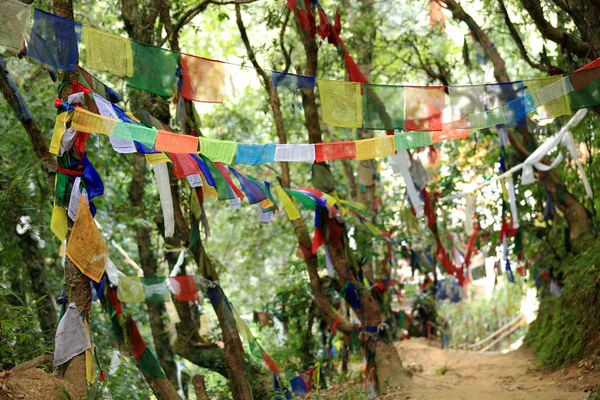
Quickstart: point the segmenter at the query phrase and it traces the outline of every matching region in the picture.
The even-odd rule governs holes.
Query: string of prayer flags
[[[82,195],[80,202],[66,250],[66,254],[82,273],[96,282],[100,282],[104,273],[106,260],[108,252],[103,239],[95,223],[87,203]]]
[[[364,84],[363,87],[364,92],[363,97],[363,121],[364,129],[371,130],[387,130],[404,129],[405,95],[405,90],[403,86],[371,84]]]
[[[166,376],[157,359],[147,347],[145,342],[140,333],[134,320],[130,316],[124,318],[121,304],[116,293],[116,288],[112,288],[107,286],[105,290],[108,301],[104,301],[103,304],[110,319],[114,335],[117,342],[120,346],[124,346],[126,337],[130,338],[126,347],[128,348],[135,359],[137,367],[143,372],[154,377],[164,379]]]
[[[433,142],[433,138],[431,133],[427,132],[403,132],[399,133],[395,133],[394,135],[396,147],[396,150],[404,150],[426,146],[430,146]]]
[[[360,83],[319,79],[318,83],[322,109],[322,114],[323,122],[330,125],[341,127],[354,128],[358,128],[362,127],[363,117],[362,110],[361,87]]]
[[[122,37],[104,32],[100,30],[83,25],[83,39],[86,51],[86,64],[89,68],[101,71],[107,71],[115,75],[123,77],[132,77],[134,72],[133,54],[131,41]]]
[[[86,110],[80,107],[76,107],[72,115],[71,126],[72,130],[88,133],[93,133],[109,135],[113,134],[114,127],[119,123],[117,120],[99,115]]]
[[[359,140],[355,141],[356,149],[356,160],[366,160],[388,156],[394,155],[396,151],[396,148],[394,136],[389,135],[380,137]]]
[[[544,118],[555,118],[564,115],[571,115],[571,110],[570,103],[563,75],[558,75],[541,78],[525,80],[524,83],[527,89],[526,90],[529,95],[537,92],[544,88],[554,85],[563,93],[563,95],[553,100],[545,102],[541,107],[542,107],[541,113],[537,112]],[[535,102],[535,98],[533,98],[534,104]]]
[[[225,66],[222,62],[203,58],[187,54],[182,53],[180,58],[182,67],[183,81],[181,91],[181,96],[186,99],[198,102],[217,103],[222,103],[224,99],[225,75]]]
[[[315,157],[315,146],[312,144],[277,144],[275,150],[274,161],[295,162],[307,162],[314,163]]]
[[[268,144],[238,144],[235,163],[240,164],[244,164],[254,166],[265,163],[274,162],[276,146],[273,142]]]
[[[155,146],[156,150],[171,153],[196,153],[198,150],[198,138],[190,135],[178,134],[168,132],[164,130],[159,130],[156,139]]]
[[[227,164],[233,164],[238,146],[237,142],[228,140],[221,140],[201,137],[199,138],[200,148],[200,152],[214,162],[221,162]]]
[[[27,47],[27,55],[32,58],[56,69],[68,71],[73,71],[76,69],[79,55],[78,46],[81,37],[82,25],[77,23],[43,11],[36,8],[34,12],[34,20],[30,40]]]
[[[175,52],[157,47],[137,42],[132,42],[133,46],[134,62],[134,70],[133,77],[128,81],[127,85],[133,88],[149,92],[164,97],[171,97],[176,80],[176,76],[175,72],[178,66],[179,58],[179,54]]]
[[[277,88],[282,87],[290,90],[295,93],[299,89],[303,89],[312,90],[315,85],[315,76],[307,76],[294,74],[290,73],[273,71],[272,74],[272,80],[273,86]]]
[[[76,356],[84,352],[91,347],[90,339],[87,333],[82,319],[75,303],[71,302],[68,306],[58,325],[55,336],[55,346],[54,357],[52,362],[54,367],[64,364]]]
[[[327,142],[319,143],[315,144],[315,162],[323,162],[331,160],[340,159],[356,158],[356,145],[354,141],[349,141],[345,142]]]
[[[14,0],[4,0],[0,5],[0,46],[12,51],[19,53],[22,49],[25,42],[25,34],[30,22],[31,6],[22,2]]]
[[[442,129],[442,120],[445,103],[445,91],[443,86],[405,86],[405,98],[411,100],[406,102],[404,128],[408,131],[438,131]]]

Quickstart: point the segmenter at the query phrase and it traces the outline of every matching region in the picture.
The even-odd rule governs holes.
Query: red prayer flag
[[[352,158],[356,158],[356,146],[354,140],[349,142],[341,142],[319,143],[315,144],[315,158],[316,162],[322,162],[330,160]]]
[[[134,320],[131,318],[129,318],[130,323],[131,337],[131,341],[132,353],[136,360],[140,360],[139,359],[146,349],[146,344],[141,335]]]
[[[442,131],[442,120],[445,103],[445,90],[443,86],[405,86],[406,100],[405,130],[410,131]]]
[[[176,178],[181,179],[191,175],[197,174],[201,174],[201,171],[198,165],[195,161],[190,154],[183,154],[169,153],[169,157],[174,164],[173,171]]]
[[[171,277],[168,277],[176,297],[176,300],[180,302],[188,302],[199,301],[200,298],[196,284],[193,276],[175,276]]]

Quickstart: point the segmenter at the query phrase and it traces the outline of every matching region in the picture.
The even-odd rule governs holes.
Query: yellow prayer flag
[[[571,111],[570,102],[563,75],[558,75],[541,78],[526,80],[524,82],[532,97],[535,105],[542,108],[541,112],[538,108],[538,113],[544,118],[553,118],[564,115],[570,115]],[[544,97],[549,97],[541,92],[547,92],[550,90],[561,96],[548,102],[544,101]],[[546,89],[540,92],[540,90],[546,88]]]
[[[145,298],[144,289],[140,277],[136,276],[118,276],[118,288],[117,292],[119,300],[123,302],[130,303],[135,303],[144,302]]]
[[[101,71],[108,71],[119,76],[133,76],[134,68],[132,46],[130,40],[119,36],[103,32],[103,31],[83,25],[83,36],[86,53],[86,63],[89,68],[95,69]]]
[[[322,106],[323,122],[330,125],[349,128],[362,127],[363,118],[362,111],[361,86],[360,83],[320,79],[318,81],[319,92]]]
[[[170,162],[169,158],[163,153],[161,152],[162,153],[154,154],[145,154],[146,159],[147,163],[151,165],[156,164],[168,162]]]
[[[259,203],[262,209],[265,210],[270,208],[274,206],[275,204],[268,198],[267,198]]]
[[[287,215],[289,220],[295,220],[300,218],[300,214],[293,202],[288,195],[282,188],[281,186],[274,186],[276,192],[283,205],[285,211]]]
[[[199,174],[202,180],[202,189],[204,197],[218,197],[218,193],[216,190],[216,188],[208,184],[203,174]]]
[[[74,110],[71,128],[74,130],[89,133],[94,133],[112,135],[112,132],[117,122],[117,120],[102,116],[88,111],[79,107]]]
[[[62,241],[66,238],[68,231],[68,223],[66,211],[63,207],[54,204],[51,220],[51,231],[55,234],[58,239]]]
[[[376,137],[377,138],[359,140],[355,141],[356,147],[356,160],[367,160],[381,157],[394,155],[396,151],[395,140],[394,135],[386,135],[388,136]]]
[[[95,373],[95,369],[93,359],[93,351],[95,346],[92,342],[91,334],[90,330],[89,325],[85,317],[83,321],[85,327],[86,333],[90,339],[90,343],[92,343],[91,347],[85,351],[86,376],[87,382],[93,385],[96,379]]]
[[[364,224],[375,236],[382,236],[382,231],[373,224],[371,222],[365,221]]]
[[[62,138],[66,130],[66,124],[71,118],[72,114],[67,112],[63,112],[56,117],[52,136],[51,141],[49,147],[49,152],[53,154],[57,155],[59,154]]]
[[[96,282],[100,282],[104,273],[108,252],[103,239],[95,223],[85,199],[81,194],[80,201],[77,213],[67,245],[66,254],[69,258],[79,269],[82,273]]]

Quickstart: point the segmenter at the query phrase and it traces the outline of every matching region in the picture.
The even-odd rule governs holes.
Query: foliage
[[[45,343],[38,327],[38,322],[36,312],[36,308],[42,298],[32,301],[30,304],[24,303],[18,294],[4,287],[0,286],[0,370],[5,369],[10,369],[16,365],[28,360],[51,349],[51,343]]]
[[[558,367],[566,363],[575,362],[586,356],[596,353],[600,334],[600,316],[598,298],[600,287],[600,247],[596,240],[589,239],[578,244],[576,252],[570,253],[559,252],[557,256],[551,253],[535,264],[537,274],[549,271],[554,280],[563,285],[560,298],[549,293],[549,280],[543,280],[539,291],[540,308],[538,317],[531,326],[526,341],[537,355],[539,361],[543,366]]]

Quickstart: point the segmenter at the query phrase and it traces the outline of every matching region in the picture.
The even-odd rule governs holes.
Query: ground
[[[453,350],[442,350],[437,346],[428,346],[425,340],[412,339],[395,344],[404,364],[414,370],[412,386],[393,389],[378,399],[419,400],[556,400],[586,400],[598,385],[600,374],[592,368],[594,364],[591,360],[584,360],[578,364],[561,370],[551,371],[540,369],[533,354],[527,349],[521,349],[505,354],[482,353]],[[350,387],[359,388],[361,384],[356,383],[333,388],[320,394],[322,399],[344,399],[344,394]]]

